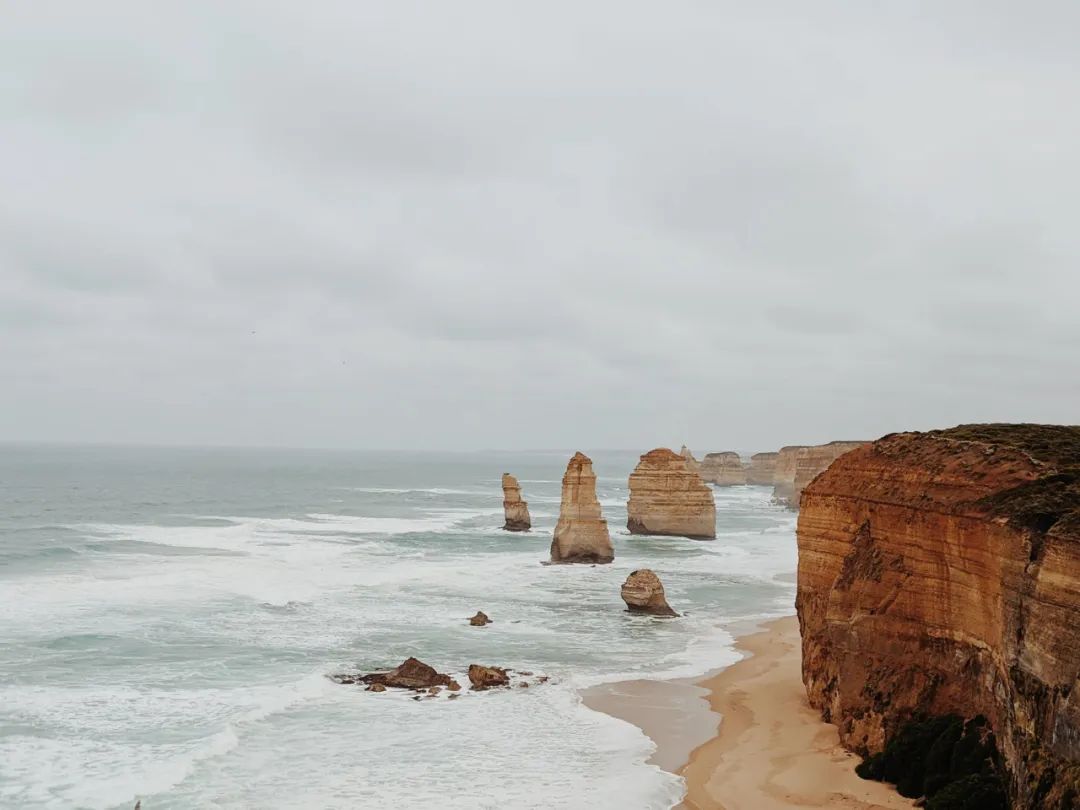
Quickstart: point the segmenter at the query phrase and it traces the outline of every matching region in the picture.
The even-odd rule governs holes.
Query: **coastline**
[[[598,686],[583,693],[584,705],[638,726],[657,746],[649,762],[686,779],[686,794],[678,810],[783,810],[812,807],[846,808],[850,810],[898,810],[912,807],[912,802],[898,795],[890,786],[860,779],[853,770],[859,758],[839,746],[835,727],[826,723],[807,704],[800,677],[800,637],[795,616],[767,621],[756,631],[736,638],[736,649],[746,657],[728,667],[700,678],[671,681],[629,681]]]

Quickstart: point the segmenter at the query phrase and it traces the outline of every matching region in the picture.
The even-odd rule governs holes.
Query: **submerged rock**
[[[663,586],[658,576],[652,571],[648,569],[641,569],[631,573],[621,587],[621,597],[626,604],[629,612],[644,613],[659,616],[672,617],[679,616],[667,603]]]
[[[593,471],[591,459],[578,451],[570,460],[563,478],[559,519],[555,528],[551,548],[551,561],[558,563],[611,563],[615,557],[606,521],[602,517],[600,504],[596,494],[596,476]]]
[[[375,686],[400,688],[416,690],[426,690],[433,686],[447,686],[452,681],[447,674],[438,673],[435,669],[411,656],[395,669],[385,673],[373,673],[362,676],[359,681]],[[382,691],[374,689],[370,691]]]
[[[474,691],[482,691],[490,688],[508,686],[510,680],[506,669],[473,664],[469,666],[468,675]]]
[[[516,478],[507,472],[502,474],[502,485],[504,496],[504,513],[505,521],[503,529],[507,531],[528,531],[531,527],[531,519],[527,502],[521,498],[521,489]]]
[[[484,626],[493,622],[483,611],[478,611],[474,616],[469,619],[470,626]]]

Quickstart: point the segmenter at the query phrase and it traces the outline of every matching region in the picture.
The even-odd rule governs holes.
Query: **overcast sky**
[[[0,439],[438,449],[692,446],[695,451],[750,450],[987,420],[1080,422],[1080,9],[1076,2],[629,2],[625,0],[256,2],[15,0],[3,5],[0,37]]]

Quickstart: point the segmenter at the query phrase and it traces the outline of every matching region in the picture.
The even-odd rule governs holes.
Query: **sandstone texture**
[[[712,490],[702,480],[698,473],[688,468],[686,458],[666,448],[657,448],[641,456],[639,463],[629,478],[628,529],[633,534],[670,535],[701,539],[715,539],[716,513]]]
[[[693,455],[687,446],[683,445],[680,450],[680,455],[686,460],[688,468],[694,471],[700,471],[701,464]]]
[[[658,576],[652,571],[648,569],[641,569],[631,573],[621,587],[621,597],[626,604],[629,612],[640,613],[669,617],[674,617],[678,615],[667,602],[663,586]]]
[[[794,492],[794,483],[796,472],[796,464],[799,452],[807,447],[802,445],[783,446],[778,453],[774,470],[773,489],[773,499],[779,503],[790,506],[792,496]]]
[[[779,453],[775,452],[761,452],[751,456],[750,463],[747,473],[747,484],[773,486],[776,466]]]
[[[798,509],[801,495],[807,485],[837,459],[846,453],[865,445],[866,441],[834,441],[827,444],[807,447],[801,450],[796,457],[796,467],[793,485],[792,505]]]
[[[744,485],[748,483],[748,471],[739,454],[732,451],[707,453],[700,465],[700,475],[704,481],[720,486]]]
[[[555,528],[551,548],[551,561],[558,563],[610,563],[615,557],[606,521],[602,517],[600,504],[596,494],[596,479],[591,460],[578,451],[570,460],[563,478],[559,519]]]
[[[502,474],[502,486],[504,497],[503,504],[504,508],[505,522],[503,529],[509,531],[528,531],[531,527],[531,520],[527,502],[521,499],[521,489],[516,478],[507,472]]]
[[[986,718],[995,734],[1012,806],[1020,808],[1076,808],[1080,802],[1080,427],[1025,425],[968,425],[941,431],[895,434],[846,453],[806,487],[797,525],[799,553],[797,607],[802,637],[802,674],[810,704],[838,727],[842,744],[864,755],[878,753],[918,717]]]

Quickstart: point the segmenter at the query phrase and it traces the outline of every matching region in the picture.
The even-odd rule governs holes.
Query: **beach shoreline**
[[[819,714],[808,706],[800,677],[800,639],[796,617],[790,616],[762,623],[757,630],[736,638],[736,649],[746,657],[726,668],[697,678],[672,681],[627,681],[595,687],[582,695],[586,706],[638,726],[657,746],[649,762],[685,778],[686,794],[678,810],[782,810],[812,807],[847,808],[851,810],[894,810],[913,806],[889,786],[860,779],[853,770],[859,758],[840,747],[835,727],[821,721]]]

